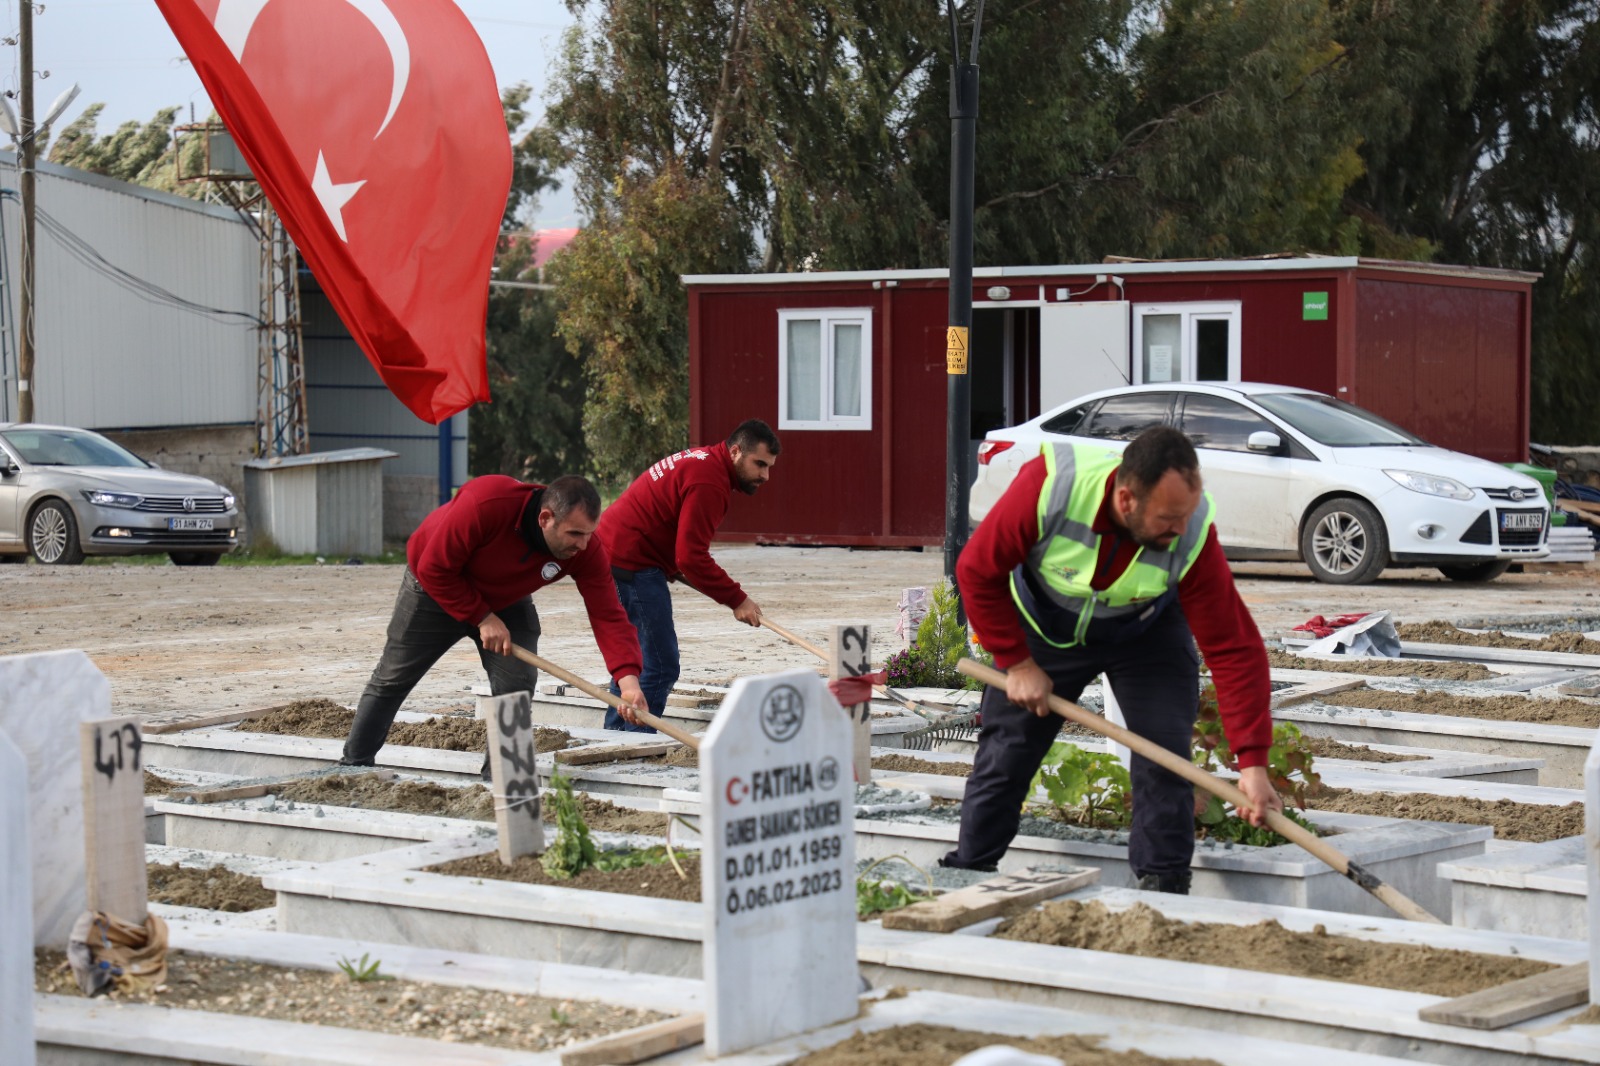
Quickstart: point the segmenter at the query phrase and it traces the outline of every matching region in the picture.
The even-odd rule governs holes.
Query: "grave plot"
[[[1589,936],[1588,890],[1582,835],[1441,865],[1438,874],[1449,883],[1452,898],[1451,923],[1467,928],[1579,939]]]
[[[36,1028],[40,1064],[130,1059],[145,1063],[237,1063],[246,1061],[345,1064],[355,1062],[496,1064],[557,1062],[597,1042],[701,1010],[700,984],[659,977],[645,979],[612,970],[557,966],[324,937],[288,935],[176,922],[172,924],[168,979],[161,991],[86,1001],[48,954],[37,963]]]
[[[1010,920],[990,919],[952,933],[920,933],[884,928],[891,920],[862,926],[860,954],[868,977],[878,986],[901,985],[1157,1022],[1198,1026],[1221,1033],[1274,1037],[1327,1048],[1356,1049],[1439,1063],[1600,1062],[1600,1027],[1558,1027],[1573,1009],[1544,1010],[1539,1018],[1490,1031],[1425,1021],[1418,1012],[1439,1009],[1473,987],[1504,988],[1501,980],[1539,971],[1567,975],[1586,958],[1586,945],[1569,941],[1477,932],[1412,922],[1105,888],[1085,888]],[[997,937],[998,928],[1052,942]],[[1239,968],[1239,963],[1281,971]]]

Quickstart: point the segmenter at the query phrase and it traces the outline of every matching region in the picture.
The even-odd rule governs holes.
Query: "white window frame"
[[[1180,334],[1182,349],[1178,366],[1178,375],[1170,383],[1196,383],[1197,322],[1209,320],[1224,320],[1230,322],[1227,382],[1241,381],[1242,302],[1238,301],[1182,302],[1155,304],[1135,304],[1132,309],[1133,325],[1130,359],[1132,366],[1132,384],[1146,384],[1143,376],[1144,364],[1143,339],[1145,317],[1156,315],[1180,315]]]
[[[780,430],[825,430],[864,431],[872,429],[873,338],[871,307],[853,308],[804,308],[782,309],[778,311],[778,405]],[[821,322],[822,351],[821,356],[823,417],[819,420],[795,420],[788,418],[788,324],[797,321],[816,320]],[[841,324],[858,324],[862,328],[861,394],[861,416],[838,416],[833,414],[833,327]]]

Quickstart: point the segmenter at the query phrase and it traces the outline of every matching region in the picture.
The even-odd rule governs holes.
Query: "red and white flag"
[[[335,308],[391,391],[418,416],[433,424],[489,396],[485,362],[486,307],[493,255],[511,179],[511,148],[492,68],[478,34],[452,0],[156,0],[254,174]]]

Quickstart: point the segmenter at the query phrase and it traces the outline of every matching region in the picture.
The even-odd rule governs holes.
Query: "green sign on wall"
[[[1328,320],[1329,294],[1325,292],[1303,292],[1302,320]]]

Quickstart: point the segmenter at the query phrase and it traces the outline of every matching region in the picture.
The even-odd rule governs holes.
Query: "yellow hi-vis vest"
[[[1046,444],[1041,448],[1048,472],[1038,502],[1039,539],[1027,558],[1011,575],[1011,593],[1026,624],[1040,639],[1057,648],[1124,640],[1146,630],[1177,595],[1178,584],[1201,553],[1214,519],[1215,504],[1208,492],[1183,532],[1166,550],[1141,546],[1124,572],[1105,590],[1092,589],[1101,540],[1091,527],[1102,503],[1106,481],[1121,462],[1120,455],[1095,446]]]

